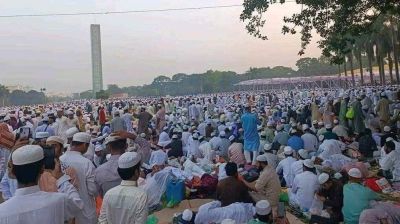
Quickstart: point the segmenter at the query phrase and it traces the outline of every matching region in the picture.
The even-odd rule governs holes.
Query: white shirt
[[[302,135],[301,138],[303,140],[304,144],[304,149],[308,151],[309,152],[313,152],[317,150],[318,144],[319,143],[317,137],[314,135],[310,133],[306,133]]]
[[[0,223],[5,224],[15,224],[38,223],[64,224],[65,221],[76,216],[83,207],[84,206],[82,201],[79,197],[77,190],[69,182],[69,176],[64,176],[57,180],[57,187],[61,193],[47,192],[40,191],[39,186],[37,185],[30,187],[16,189],[15,196],[0,204]]]
[[[394,182],[395,181],[400,181],[400,153],[398,153],[398,152],[394,150],[387,154],[380,159],[379,164],[383,170],[388,171],[388,170],[392,172]]]
[[[215,136],[211,138],[210,141],[209,141],[211,145],[213,150],[217,149],[220,144],[221,139],[219,137],[215,137]]]
[[[171,139],[169,137],[168,133],[167,133],[164,131],[160,133],[158,144],[159,145],[164,147],[165,146],[171,142]]]
[[[236,223],[246,223],[253,218],[255,214],[255,210],[254,206],[250,203],[234,203],[228,206],[221,207],[221,201],[213,201],[199,207],[199,210],[196,216],[195,220],[195,224],[221,223],[225,219],[230,219],[235,220]]]
[[[315,192],[318,190],[319,186],[318,181],[318,177],[313,173],[309,171],[306,171],[302,173],[295,176],[292,187],[290,191],[289,197],[290,201],[300,206],[301,209],[306,210],[310,209],[312,202],[313,201]]]
[[[302,173],[303,171],[303,161],[305,160],[300,160],[293,162],[291,165],[291,169],[290,173],[291,183],[293,183],[293,180],[295,176]]]
[[[282,160],[281,160],[276,168],[276,172],[279,173],[283,170],[283,176],[286,182],[286,186],[290,187],[292,184],[290,176],[291,168],[291,164],[295,162],[297,160],[291,156],[286,158]]]
[[[213,151],[210,143],[206,141],[204,141],[199,145],[199,149],[201,153],[202,157],[203,158],[210,162],[212,162],[215,157],[215,151]]]
[[[99,218],[99,224],[108,224],[106,223],[115,224],[141,224],[146,223],[148,213],[147,202],[147,196],[146,192],[142,189],[138,188],[136,181],[132,181],[122,180],[120,185],[111,189],[105,194]]]
[[[93,224],[97,223],[95,202],[95,198],[98,193],[97,184],[96,186],[94,172],[95,168],[92,162],[86,158],[82,156],[80,152],[74,151],[66,151],[60,158],[61,165],[63,170],[67,169],[69,167],[75,169],[79,184],[79,194],[84,204],[84,208],[78,215],[76,218],[77,223],[82,224]]]
[[[322,166],[325,167],[329,167],[336,171],[337,172],[341,171],[343,167],[347,164],[352,162],[353,160],[349,157],[346,156],[342,154],[333,154],[335,155],[331,155],[328,159],[326,159],[322,162]]]

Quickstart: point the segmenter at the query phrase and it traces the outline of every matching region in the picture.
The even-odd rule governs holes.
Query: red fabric
[[[378,178],[367,178],[364,183],[364,184],[372,190],[376,192],[380,192],[381,190],[379,186],[377,185],[376,180],[378,180]]]
[[[100,125],[102,125],[106,123],[106,116],[104,108],[103,110],[102,108],[99,112],[99,121]]]
[[[99,216],[102,205],[103,199],[99,196],[97,196],[96,199],[96,212],[97,216]]]

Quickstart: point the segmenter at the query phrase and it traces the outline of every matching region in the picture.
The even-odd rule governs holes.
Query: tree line
[[[334,64],[338,65],[341,70],[347,75],[349,69],[352,79],[353,85],[355,84],[354,69],[359,68],[361,83],[362,85],[368,77],[370,83],[379,84],[384,85],[388,83],[400,83],[399,68],[399,57],[400,49],[399,45],[400,35],[400,0],[368,0],[360,1],[338,0],[334,1],[318,0],[296,0],[296,4],[301,4],[301,12],[283,18],[285,24],[282,28],[282,34],[294,34],[299,33],[301,37],[301,45],[298,54],[303,55],[311,40],[313,30],[322,38],[318,42],[319,46],[322,50],[322,54]],[[246,23],[246,31],[255,37],[260,39],[267,40],[267,30],[262,29],[267,22],[265,14],[271,4],[293,4],[283,0],[273,0],[269,1],[261,0],[244,0],[243,4],[244,8],[240,16],[241,20]],[[378,65],[378,70],[379,78],[375,81],[373,66]],[[368,67],[368,74],[364,74],[363,67]],[[387,80],[386,70],[389,72],[388,76],[390,80]]]

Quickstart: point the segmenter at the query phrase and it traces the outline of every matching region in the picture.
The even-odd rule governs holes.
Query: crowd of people
[[[0,223],[9,224],[42,223],[68,223],[83,224],[106,223],[118,224],[151,222],[155,218],[151,214],[166,207],[172,207],[184,199],[205,198],[213,199],[196,209],[188,208],[171,217],[171,222],[188,224],[193,223],[289,223],[285,211],[305,217],[311,223],[400,223],[400,143],[398,139],[400,131],[400,91],[397,86],[346,89],[280,90],[244,92],[161,98],[135,98],[100,100],[85,100],[39,105],[5,107],[0,109],[0,188],[4,202],[0,204]]]

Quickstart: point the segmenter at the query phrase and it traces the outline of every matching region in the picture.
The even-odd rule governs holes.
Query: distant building
[[[96,97],[96,93],[102,90],[103,90],[102,66],[101,46],[101,42],[100,25],[98,24],[91,24],[90,28],[91,32],[91,47],[92,69],[92,79],[93,97]]]
[[[116,98],[128,98],[128,93],[116,93],[118,94],[113,94],[108,98],[113,98],[111,99]]]

